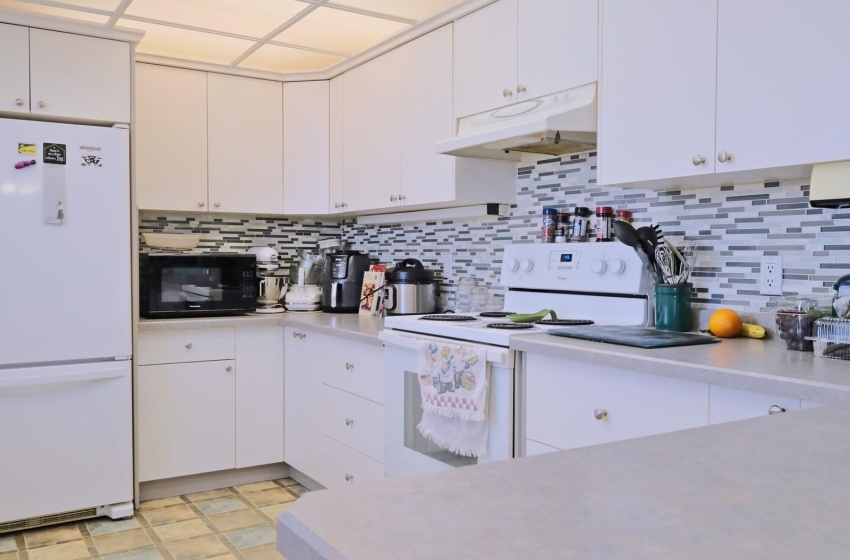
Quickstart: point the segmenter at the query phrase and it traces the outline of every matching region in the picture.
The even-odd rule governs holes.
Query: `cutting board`
[[[628,326],[594,326],[581,326],[549,330],[548,334],[552,335],[598,342],[603,342],[641,348],[661,348],[715,343],[721,340],[708,335],[663,331],[651,328]]]

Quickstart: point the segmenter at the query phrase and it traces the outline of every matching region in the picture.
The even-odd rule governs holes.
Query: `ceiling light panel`
[[[207,29],[239,35],[260,38],[271,32],[300,12],[311,7],[307,4],[293,0],[134,0],[125,12],[129,16],[133,16]]]
[[[103,15],[99,15],[72,9],[57,8],[13,0],[0,0],[0,8],[14,10],[36,14],[41,14],[66,18],[95,23],[106,23],[110,17]]]
[[[255,42],[213,34],[193,31],[130,20],[123,19],[118,22],[119,26],[144,30],[146,33],[136,49],[137,53],[177,58],[186,60],[228,65],[245,51],[254,45]]]
[[[324,7],[320,7],[275,37],[273,41],[337,52],[345,54],[355,54],[411,26],[405,24]]]
[[[343,57],[274,45],[265,45],[253,53],[237,66],[242,68],[284,73],[289,72],[298,72],[321,71],[343,60]]]
[[[330,0],[334,4],[374,12],[421,21],[460,2],[458,0],[406,0],[402,1],[396,0]]]
[[[55,4],[59,3],[74,6],[85,8],[89,8],[101,10],[113,11],[119,7],[121,0],[58,0],[58,2],[52,2]]]

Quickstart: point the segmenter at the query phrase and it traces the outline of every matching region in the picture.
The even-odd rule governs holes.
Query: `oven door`
[[[506,348],[479,345],[453,340],[396,331],[385,330],[379,335],[385,346],[385,476],[398,477],[446,470],[456,467],[513,458],[514,445],[514,352]],[[487,373],[489,388],[487,411],[489,430],[486,455],[475,458],[461,456],[438,447],[420,434],[417,428],[423,414],[417,369],[417,347],[421,340],[452,343],[487,348]]]

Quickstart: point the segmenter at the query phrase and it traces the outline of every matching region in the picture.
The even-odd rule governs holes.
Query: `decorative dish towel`
[[[469,346],[421,341],[418,350],[418,374],[422,400],[423,418],[417,427],[421,434],[442,448],[460,455],[475,457],[485,453],[488,430],[486,419],[487,390],[486,365],[486,350]]]

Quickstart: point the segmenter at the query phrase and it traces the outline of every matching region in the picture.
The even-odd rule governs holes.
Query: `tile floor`
[[[217,560],[279,560],[283,558],[275,549],[275,523],[277,516],[308,490],[292,479],[279,479],[143,502],[132,519],[112,521],[106,517],[4,534],[0,534],[0,560],[67,560],[90,559],[117,560],[188,560],[213,558]]]

